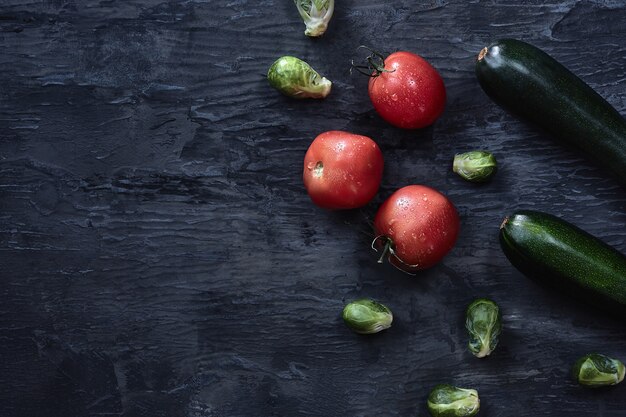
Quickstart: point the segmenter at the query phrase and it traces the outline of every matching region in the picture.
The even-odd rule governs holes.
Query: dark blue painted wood
[[[330,29],[322,39],[308,39],[292,2],[233,0],[187,1],[3,0],[0,13],[0,415],[38,417],[114,415],[187,417],[427,415],[425,400],[432,385],[445,382],[479,389],[483,416],[626,416],[625,385],[606,391],[582,391],[568,378],[569,367],[578,356],[595,350],[626,360],[625,324],[540,288],[511,267],[498,246],[498,227],[504,216],[521,207],[543,210],[563,217],[626,252],[626,192],[613,178],[579,154],[502,111],[483,94],[473,74],[474,56],[497,36],[517,37],[545,49],[607,98],[622,114],[626,114],[626,4],[622,1],[482,2],[344,0],[338,3]],[[447,194],[459,209],[463,225],[457,246],[441,264],[413,279],[378,263],[369,248],[371,220],[379,203],[395,189],[411,183],[427,184]],[[443,74],[449,96],[445,114],[433,127],[417,132],[401,131],[385,124],[374,112],[367,96],[365,77],[349,74],[349,62],[362,43],[384,51],[409,50],[424,56]],[[379,143],[387,161],[381,192],[368,207],[348,213],[331,213],[312,207],[301,182],[302,158],[315,135],[333,128],[369,135]],[[263,74],[275,59],[284,54],[300,56],[335,83],[327,100],[301,102],[282,97],[268,86]],[[504,313],[504,335],[494,355],[481,361],[468,354],[463,323],[464,306],[480,295],[498,300]],[[395,311],[394,327],[374,337],[356,336],[341,324],[340,311],[347,301],[364,296],[374,297]],[[464,182],[450,171],[454,153],[478,148],[494,151],[502,167],[493,182],[479,187]]]

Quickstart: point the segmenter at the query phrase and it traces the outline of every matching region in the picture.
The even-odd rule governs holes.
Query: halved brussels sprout
[[[502,326],[501,323],[501,313],[497,304],[491,300],[482,298],[474,301],[469,305],[466,311],[466,326],[469,336],[469,340],[468,345],[469,349],[476,357],[481,358],[489,355],[497,346]]]
[[[477,390],[460,388],[447,384],[441,384],[434,387],[429,396],[427,402],[428,410],[433,417],[468,417],[473,416],[479,411],[480,403]]]
[[[393,320],[393,315],[389,308],[371,299],[360,299],[350,303],[344,307],[342,317],[347,326],[357,333],[364,334],[371,334],[379,332],[390,327]]]
[[[453,162],[453,171],[469,182],[482,182],[486,181],[496,173],[497,169],[497,162],[494,156],[490,152],[482,151],[473,151],[455,155]]]
[[[579,384],[590,387],[599,387],[619,384],[624,378],[625,374],[625,369],[624,364],[620,361],[601,354],[589,354],[578,359],[573,368],[573,376]]]
[[[323,35],[327,28],[328,24],[332,17],[334,9],[334,0],[293,0],[306,26],[305,35],[313,37],[317,37]]]
[[[304,61],[292,56],[283,56],[274,62],[269,69],[267,77],[270,85],[286,95],[295,98],[324,98],[330,93],[332,84],[329,80],[321,76],[311,67]]]

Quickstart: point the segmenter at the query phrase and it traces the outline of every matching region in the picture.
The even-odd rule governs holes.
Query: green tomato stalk
[[[624,364],[620,361],[601,354],[588,354],[579,359],[575,364],[572,371],[574,379],[581,385],[592,387],[599,387],[615,385],[619,383],[624,379],[625,373],[625,369]]]
[[[482,298],[474,301],[469,305],[466,311],[466,326],[469,336],[468,346],[473,355],[480,358],[490,355],[497,345],[502,326],[501,321],[501,313],[497,304],[490,300]]]
[[[345,324],[357,333],[364,334],[370,334],[377,333],[392,326],[393,316],[389,308],[371,299],[360,299],[350,303],[344,307],[342,316]]]
[[[283,56],[274,62],[269,69],[267,77],[270,85],[282,93],[288,96],[299,99],[308,98],[324,98],[330,93],[332,85],[331,81],[321,76],[311,67],[304,61],[292,56]]]
[[[334,10],[334,0],[293,0],[306,26],[305,35],[312,37],[318,37],[324,34],[332,17]]]
[[[466,180],[472,182],[484,182],[490,179],[497,172],[497,162],[493,154],[485,151],[472,151],[455,155],[453,162],[453,171]]]
[[[433,417],[469,417],[473,416],[479,411],[480,403],[477,390],[471,389],[465,389],[446,384],[441,384],[434,387],[430,393],[427,402],[428,410]]]

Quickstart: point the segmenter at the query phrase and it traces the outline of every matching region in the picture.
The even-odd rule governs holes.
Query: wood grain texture
[[[0,282],[0,415],[10,417],[128,416],[167,417],[321,416],[426,416],[426,398],[432,385],[445,382],[479,389],[482,416],[626,416],[626,386],[592,392],[578,388],[568,377],[574,359],[593,350],[626,360],[625,324],[538,287],[511,267],[499,248],[497,234],[502,217],[519,208],[539,209],[561,216],[626,253],[626,190],[581,155],[502,111],[483,94],[473,74],[474,57],[489,41],[502,36],[520,38],[543,48],[591,85],[622,113],[626,114],[626,4],[623,0],[507,1],[339,1],[327,35],[314,41],[303,36],[304,27],[291,1],[216,0],[168,2],[160,0],[3,0],[0,5]],[[378,263],[369,249],[371,222],[377,206],[397,187],[420,182],[445,192],[459,208],[463,228],[457,245],[441,264],[413,279]],[[443,74],[449,100],[443,117],[432,128],[408,133],[388,126],[375,114],[367,96],[366,79],[349,73],[349,63],[362,43],[384,51],[411,50],[425,57]],[[301,182],[302,158],[315,135],[333,128],[372,136],[384,152],[386,167],[380,194],[364,209],[346,213],[331,213],[312,207]],[[323,101],[293,101],[272,90],[264,79],[268,66],[281,55],[298,55],[335,83],[332,94]],[[496,353],[485,360],[474,359],[465,347],[464,308],[478,295],[496,299],[504,312],[504,333]],[[389,305],[396,317],[392,329],[370,338],[353,334],[341,324],[340,311],[346,302],[365,295]],[[450,171],[453,154],[477,148],[489,149],[502,166],[494,181],[484,186],[468,185]]]

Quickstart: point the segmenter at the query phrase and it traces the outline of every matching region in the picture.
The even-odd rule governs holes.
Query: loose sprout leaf
[[[315,37],[320,36],[324,34],[331,19],[334,11],[334,0],[293,0],[296,6],[302,19],[306,26],[305,35]]]
[[[469,337],[468,348],[477,357],[481,358],[490,355],[498,344],[500,332],[502,327],[501,322],[501,313],[499,308],[495,302],[487,299],[477,299],[468,306],[466,313],[466,327]]]

